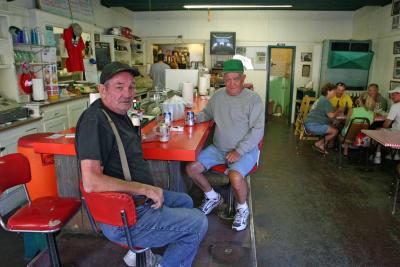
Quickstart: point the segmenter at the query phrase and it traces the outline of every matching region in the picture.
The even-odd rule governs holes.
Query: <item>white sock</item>
[[[242,204],[238,203],[236,205],[236,209],[248,209],[248,205],[247,202],[246,202]]]
[[[207,199],[217,199],[218,197],[218,193],[214,191],[213,187],[210,191],[206,192],[205,193]]]

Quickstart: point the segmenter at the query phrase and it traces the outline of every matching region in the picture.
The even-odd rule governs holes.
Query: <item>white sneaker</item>
[[[218,196],[216,199],[209,199],[205,197],[202,203],[199,208],[203,213],[207,215],[211,213],[212,210],[218,206],[223,203],[223,200],[220,194],[218,193],[217,192]]]
[[[248,219],[249,215],[249,209],[247,208],[248,209],[242,208],[244,209],[237,209],[234,217],[234,221],[232,225],[232,229],[237,231],[241,231],[245,229],[247,226]]]
[[[158,263],[161,261],[162,257],[163,256],[159,255],[152,253],[153,252],[149,249],[150,250],[146,250],[146,267],[157,267],[162,266]],[[132,267],[136,267],[136,253],[130,250],[129,250],[125,256],[124,257],[124,261],[127,266]]]
[[[128,250],[128,251],[124,257],[125,258],[123,258],[126,265],[132,267],[136,267],[136,253],[130,250]]]

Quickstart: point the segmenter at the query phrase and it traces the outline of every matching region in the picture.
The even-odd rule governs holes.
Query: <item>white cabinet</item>
[[[67,106],[68,118],[68,122],[69,128],[75,127],[78,121],[80,116],[83,112],[88,106],[88,101],[85,97],[85,99],[74,101],[68,104]]]
[[[43,120],[43,124],[44,132],[58,132],[63,131],[69,128],[68,125],[68,121],[67,116],[64,115],[56,118],[44,121]]]
[[[41,132],[43,129],[40,121],[34,121],[36,122],[29,123],[18,127],[3,131],[0,132],[0,148],[3,148],[2,155],[4,155],[17,152],[17,146],[19,138],[23,136],[39,132]]]
[[[50,105],[52,106],[44,107],[41,111],[43,124],[43,128],[45,132],[57,132],[62,131],[68,129],[67,107],[65,103],[59,103],[61,104]]]
[[[62,100],[58,103],[43,105],[38,104],[34,103],[27,104],[26,107],[30,108],[33,112],[34,116],[41,116],[42,118],[43,130],[46,132],[57,132],[65,130],[70,128],[75,127],[78,120],[83,111],[88,107],[88,97],[80,97],[82,98]]]

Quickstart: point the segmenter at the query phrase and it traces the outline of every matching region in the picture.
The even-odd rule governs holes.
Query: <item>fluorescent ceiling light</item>
[[[290,5],[184,5],[184,8],[189,9],[240,9],[259,8],[290,8],[294,6]]]

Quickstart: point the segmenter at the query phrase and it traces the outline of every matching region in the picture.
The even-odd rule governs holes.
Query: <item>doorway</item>
[[[289,125],[291,122],[293,89],[294,73],[295,51],[295,47],[293,46],[284,47],[278,46],[268,46],[268,59],[267,66],[269,66],[268,70],[267,83],[268,92],[266,96],[266,103],[268,103],[268,107],[266,117],[272,114],[276,116],[285,116]]]

